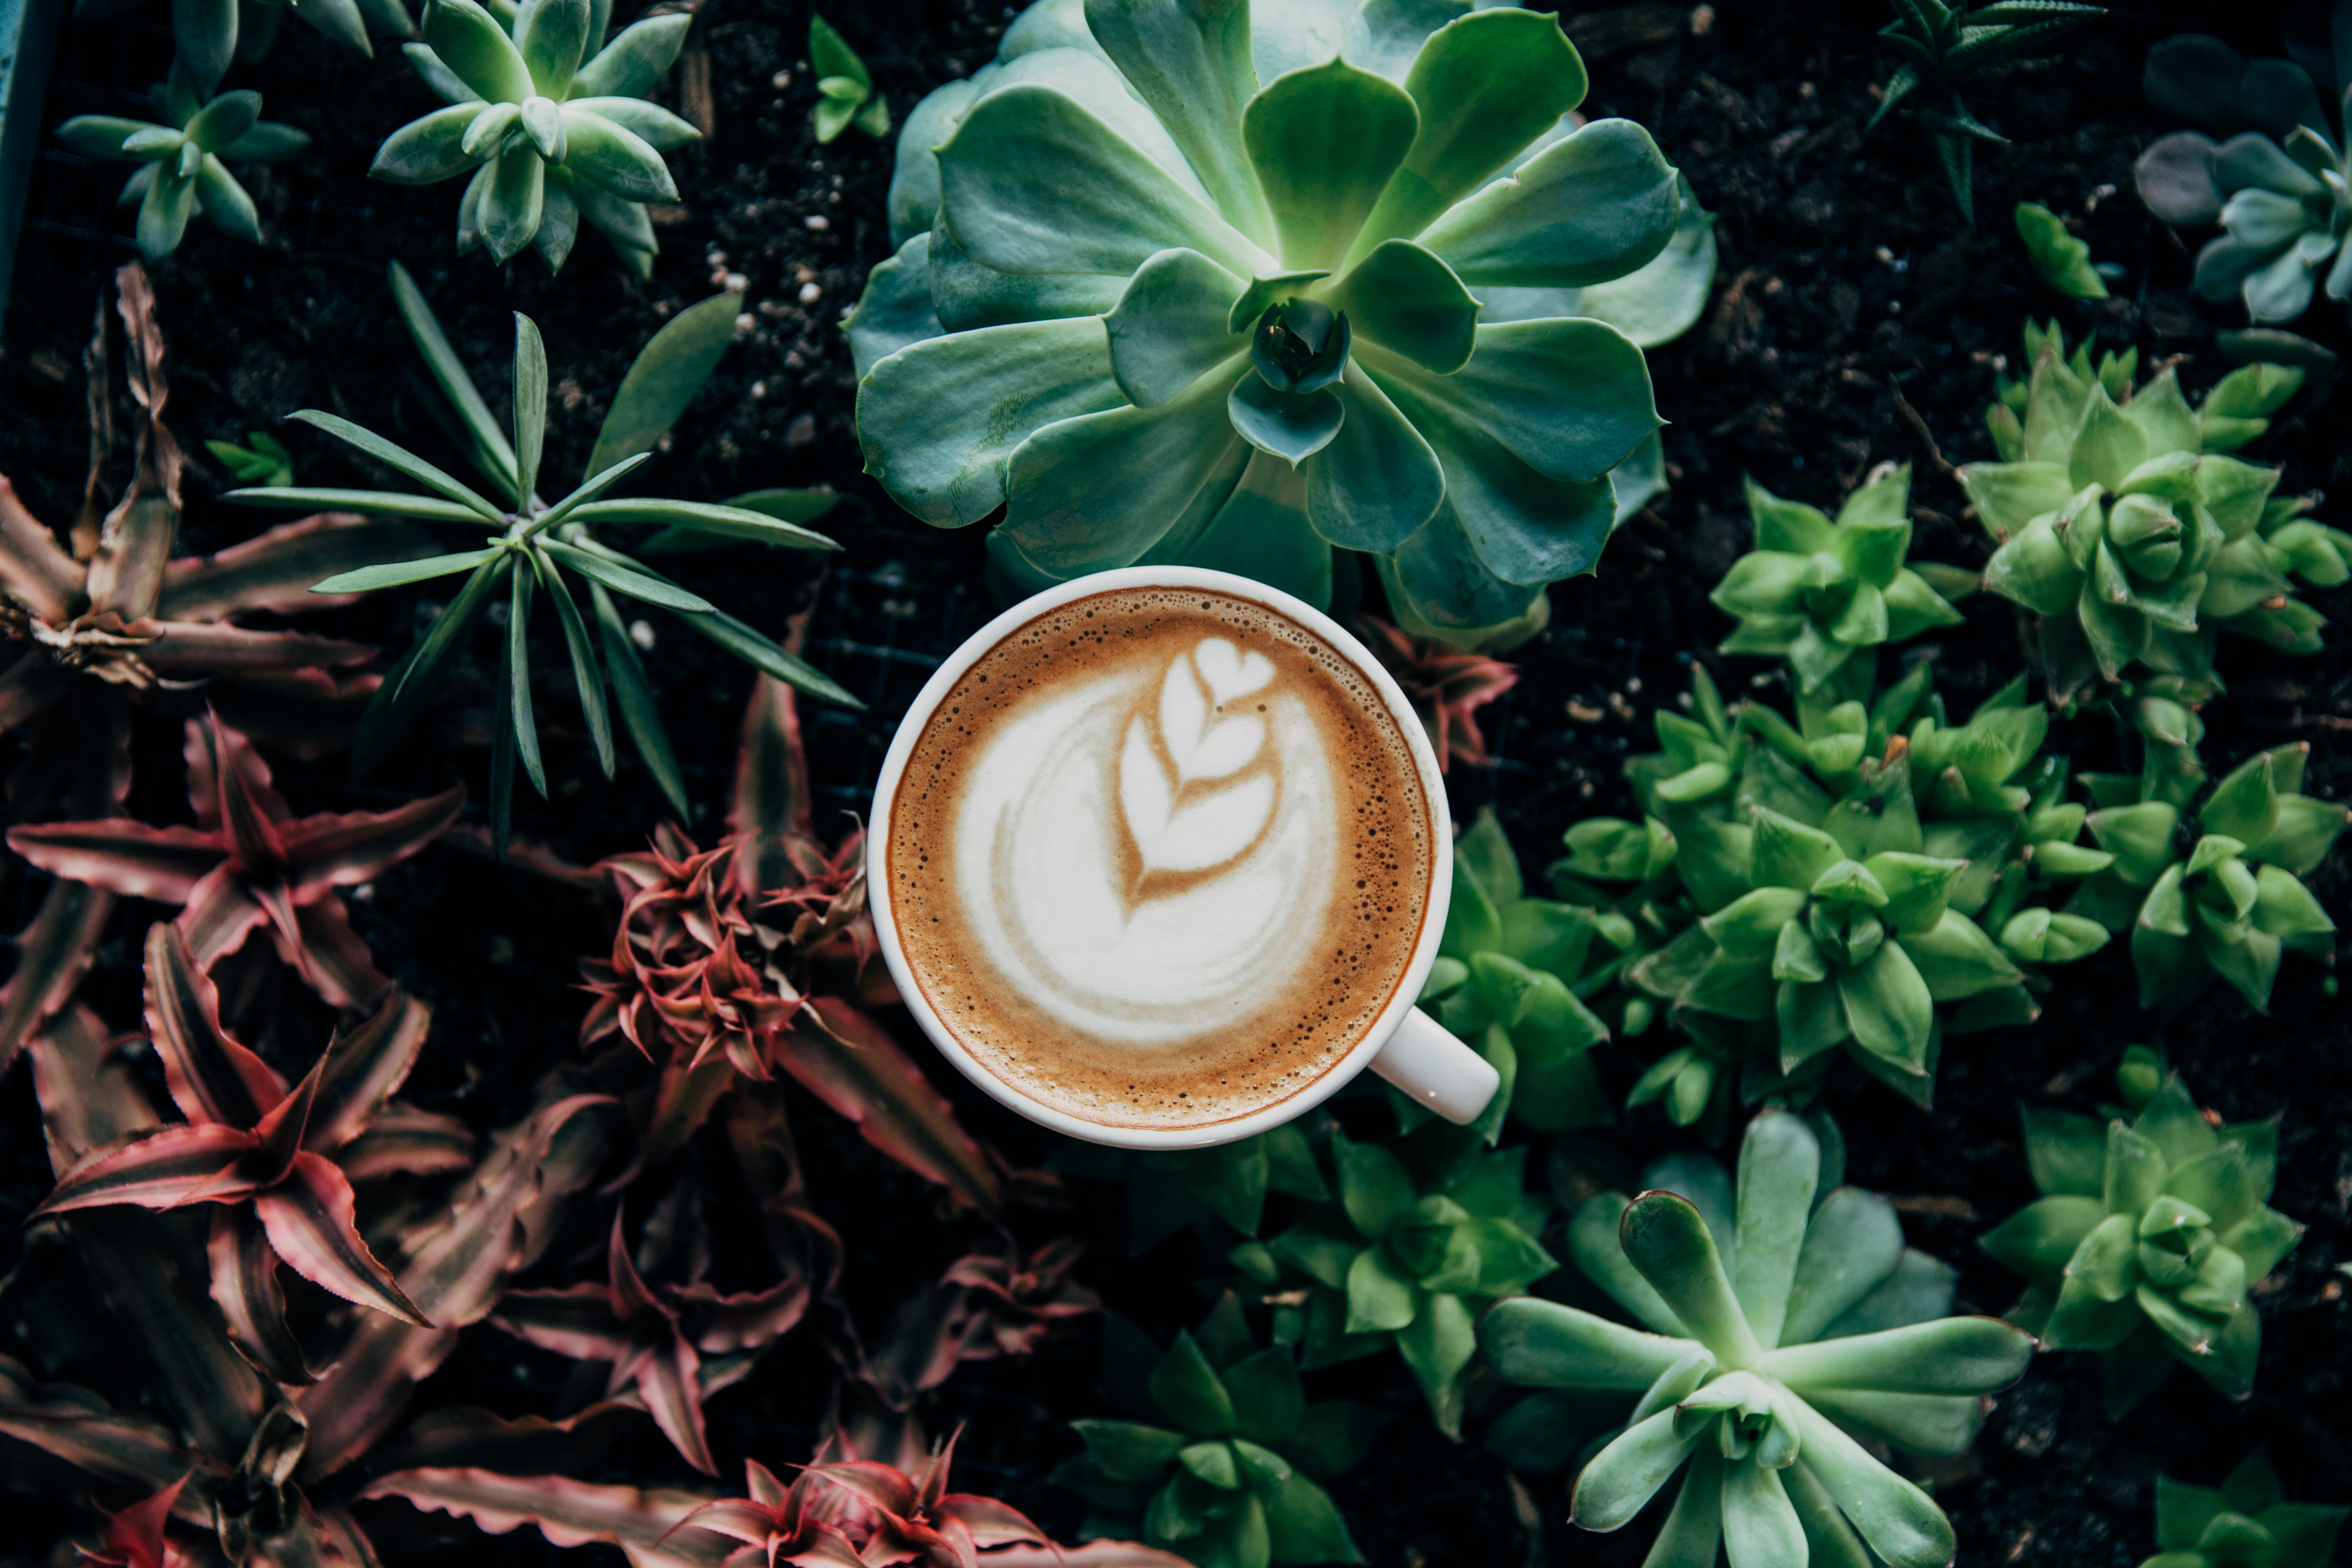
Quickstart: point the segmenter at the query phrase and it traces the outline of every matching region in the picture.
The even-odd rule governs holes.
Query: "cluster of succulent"
[[[1228,1293],[1193,1331],[1181,1331],[1164,1352],[1124,1319],[1107,1321],[1102,1384],[1129,1418],[1086,1418],[1072,1424],[1086,1447],[1055,1468],[1054,1480],[1081,1495],[1092,1510],[1080,1532],[1088,1538],[1130,1538],[1174,1553],[1196,1568],[1266,1568],[1267,1563],[1360,1563],[1364,1560],[1321,1482],[1352,1469],[1367,1455],[1383,1422],[1378,1411],[1345,1401],[1307,1402],[1295,1353],[1287,1344],[1258,1347],[1236,1298]]]
[[[2158,219],[2179,227],[2222,229],[2198,252],[2193,286],[2199,295],[2220,301],[2238,297],[2254,322],[2284,322],[2302,316],[2319,291],[2339,303],[2352,298],[2352,250],[2344,242],[2352,219],[2352,154],[2344,134],[2340,49],[2352,41],[2352,26],[2335,11],[2336,48],[2297,49],[2297,58],[2250,60],[2224,40],[2201,33],[2167,37],[2149,50],[2144,80],[2145,96],[2157,110],[2197,128],[2161,136],[2140,154],[2134,170],[2139,195]]]
[[[2221,1568],[2221,1564],[2242,1563],[2250,1568],[2325,1568],[2333,1559],[2336,1537],[2352,1506],[2290,1503],[2266,1453],[2258,1447],[2238,1465],[2218,1489],[2198,1488],[2159,1474],[2156,1485],[2155,1524],[2159,1553],[2145,1562],[2140,1568]]]
[[[1712,234],[1647,132],[1625,120],[1576,121],[1587,76],[1554,16],[1513,8],[1406,12],[1261,0],[1242,23],[1181,7],[1045,0],[1009,26],[996,61],[919,103],[902,130],[889,208],[897,256],[875,269],[850,326],[867,468],[903,507],[941,528],[1003,516],[988,542],[996,577],[1013,590],[1145,560],[1217,565],[1328,602],[1338,551],[1372,556],[1404,629],[1470,649],[1531,636],[1543,626],[1545,584],[1591,568],[1613,526],[1652,492],[1656,416],[1637,338],[1686,328],[1713,271]]]
[[[1910,121],[1925,135],[1934,151],[1953,199],[1965,220],[1973,225],[1974,157],[1977,144],[2006,145],[2007,139],[1975,117],[1962,94],[1977,73],[2044,54],[2080,26],[2105,14],[2102,8],[2059,0],[1997,0],[1970,9],[1966,0],[1892,0],[1895,16],[1879,31],[1900,59],[1879,97],[1867,130],[1894,115]]]
[[[1966,465],[1960,479],[1997,548],[1984,573],[1984,586],[2040,615],[2042,656],[2053,690],[2073,696],[2118,679],[2134,668],[2217,687],[2215,634],[2223,628],[2288,653],[2315,653],[2323,617],[2295,595],[2261,528],[2279,471],[2231,457],[2301,384],[2300,370],[2266,364],[2242,366],[2192,409],[2169,366],[2136,391],[2130,384],[2137,354],[2090,363],[2087,342],[2069,354],[2055,325],[2026,332],[2027,376],[2006,384],[1989,417],[2001,461]]]
[[[2023,1111],[2027,1157],[2040,1198],[1981,1238],[1986,1253],[2029,1279],[2027,1292],[2006,1316],[2036,1336],[2043,1351],[2097,1351],[2104,1405],[2111,1417],[2121,1417],[2151,1394],[2177,1365],[2186,1365],[2227,1396],[2242,1399],[2252,1388],[2261,1342],[2261,1320],[2246,1297],[2297,1245],[2305,1227],[2265,1205],[2275,1180],[2279,1121],[2216,1125],[2153,1054],[2137,1048],[2117,1079],[2130,1103],[2105,1120],[2029,1105]]]
[[[1612,1397],[1623,1414],[1582,1466],[1574,1484],[1572,1522],[1599,1532],[1622,1529],[1677,1476],[1683,1478],[1649,1562],[1706,1563],[1726,1544],[1736,1563],[1885,1563],[1896,1568],[1944,1568],[1957,1548],[1951,1523],[1920,1486],[1886,1468],[1874,1447],[1935,1457],[1963,1453],[1984,1418],[1985,1396],[2018,1380],[2035,1347],[2024,1331],[1988,1318],[1951,1317],[1952,1270],[1905,1247],[1900,1222],[1884,1199],[1838,1184],[1842,1172],[1802,1117],[1769,1109],[1752,1121],[1741,1142],[1736,1184],[1712,1162],[1686,1162],[1633,1199],[1612,1192],[1587,1200],[1570,1219],[1568,1242],[1577,1268],[1633,1324],[1551,1300],[1522,1296],[1499,1304],[1478,1323],[1478,1343],[1503,1379],[1551,1394]]]
[[[118,205],[138,206],[134,238],[143,258],[153,263],[177,250],[192,216],[199,214],[221,231],[258,245],[263,239],[256,203],[227,166],[231,163],[270,163],[296,156],[310,146],[310,135],[293,126],[261,120],[262,95],[249,89],[213,95],[194,79],[184,58],[174,58],[167,81],[154,85],[152,96],[159,123],[108,115],[79,115],[67,121],[58,133],[66,147],[87,157],[139,165],[122,189]]]

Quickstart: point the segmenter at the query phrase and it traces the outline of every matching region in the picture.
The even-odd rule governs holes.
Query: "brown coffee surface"
[[[1409,741],[1370,679],[1318,635],[1265,606],[1209,590],[1114,590],[1063,605],[1016,629],[968,669],[922,728],[890,802],[883,874],[899,947],[929,1008],[982,1068],[1020,1092],[1089,1123],[1126,1128],[1193,1128],[1242,1117],[1301,1093],[1340,1062],[1398,994],[1428,916],[1435,817]]]

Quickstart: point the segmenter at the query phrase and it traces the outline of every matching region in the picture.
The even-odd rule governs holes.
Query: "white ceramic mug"
[[[1220,1144],[1252,1136],[1298,1117],[1335,1093],[1367,1068],[1445,1120],[1465,1125],[1483,1112],[1500,1086],[1496,1069],[1414,1005],[1440,947],[1452,889],[1452,832],[1442,776],[1423,724],[1394,679],[1358,639],[1327,616],[1283,591],[1229,573],[1160,564],[1117,569],[1075,579],[1024,600],[976,632],[933,673],[901,721],[881,767],[867,838],[867,898],[883,954],[906,1005],[948,1060],[995,1100],[1047,1127],[1081,1140],[1139,1149],[1180,1149]],[[1430,875],[1420,936],[1402,981],[1373,1025],[1342,1058],[1304,1090],[1247,1114],[1194,1128],[1137,1128],[1098,1124],[1031,1099],[976,1061],[931,1008],[906,958],[893,919],[887,863],[891,808],[904,768],[929,719],[971,665],[1028,622],[1069,602],[1108,592],[1153,587],[1198,588],[1259,604],[1310,630],[1349,660],[1380,694],[1412,750],[1429,809]]]

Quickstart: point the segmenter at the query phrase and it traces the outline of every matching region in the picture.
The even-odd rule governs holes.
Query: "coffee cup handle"
[[[1498,1070],[1428,1015],[1417,1008],[1411,1010],[1371,1060],[1371,1070],[1401,1091],[1449,1122],[1465,1126],[1479,1118],[1500,1088]]]

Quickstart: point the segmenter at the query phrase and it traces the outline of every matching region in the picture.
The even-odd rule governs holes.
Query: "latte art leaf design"
[[[1172,662],[1162,681],[1157,708],[1158,746],[1143,714],[1129,720],[1121,752],[1118,787],[1122,813],[1146,877],[1155,872],[1187,873],[1212,869],[1244,851],[1266,826],[1276,803],[1276,780],[1263,771],[1231,784],[1219,784],[1250,767],[1266,748],[1267,722],[1255,711],[1218,716],[1218,710],[1268,686],[1276,672],[1270,659],[1213,637]]]

